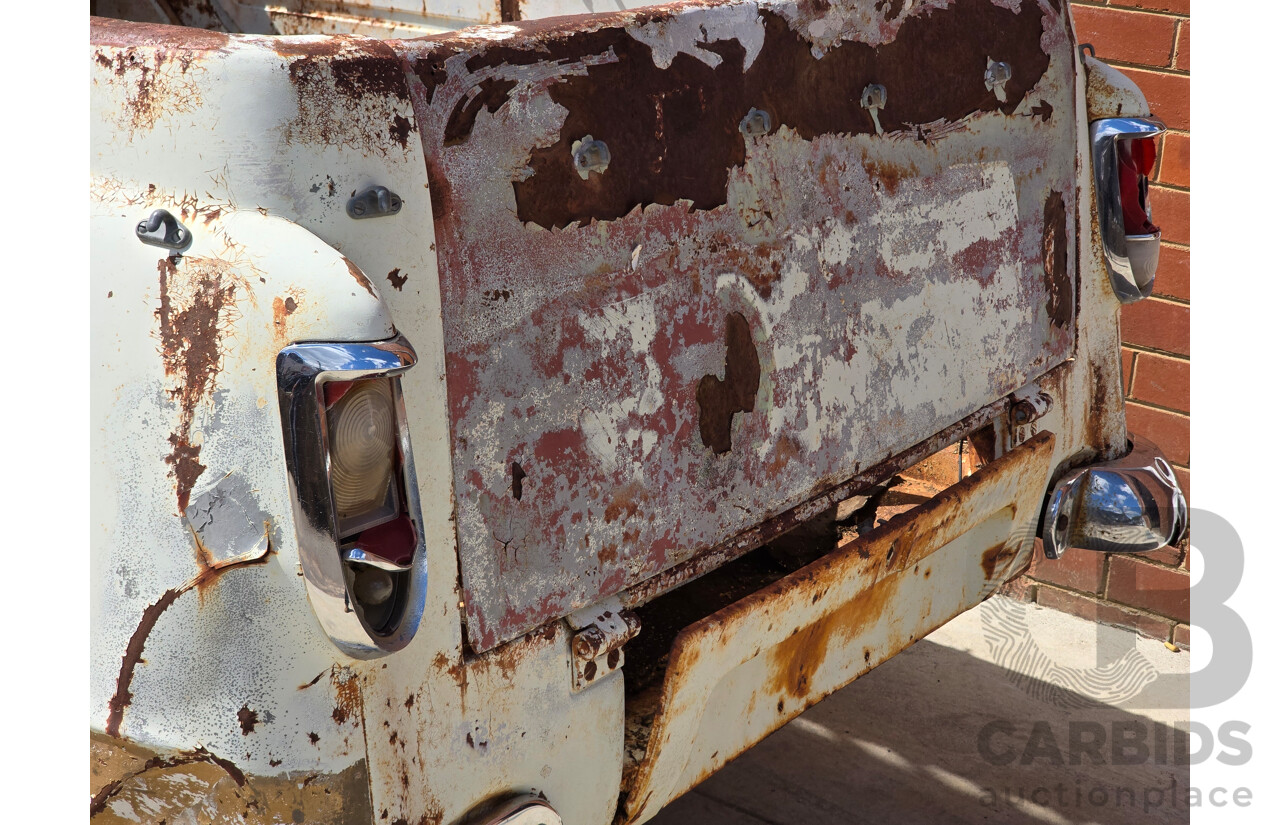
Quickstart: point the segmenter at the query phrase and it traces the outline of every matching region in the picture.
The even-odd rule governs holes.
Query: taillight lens
[[[1151,222],[1148,195],[1148,178],[1153,172],[1157,156],[1157,138],[1140,138],[1117,141],[1121,201],[1126,235],[1150,235],[1159,232],[1159,228]]]
[[[324,386],[328,430],[330,478],[340,537],[345,538],[361,530],[394,518],[398,513],[397,477],[398,473],[397,445],[398,431],[394,399],[389,378],[351,382],[329,382]]]

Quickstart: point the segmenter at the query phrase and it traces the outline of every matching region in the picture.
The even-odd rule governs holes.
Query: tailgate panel
[[[642,821],[802,711],[981,600],[1029,560],[1054,446],[1054,434],[1045,431],[921,506],[806,567],[682,630],[673,643],[659,706],[645,753],[629,787],[625,822]]]
[[[886,19],[875,2],[849,0],[820,10],[792,3],[675,7],[532,23],[394,44],[410,62],[415,112],[427,157],[440,263],[460,561],[470,642],[483,650],[680,563],[932,435],[1065,360],[1074,342],[1075,146],[1073,51],[1066,18],[1051,2],[976,0],[908,4]],[[589,137],[608,144],[609,166],[583,179],[573,165],[573,144]],[[988,57],[1013,67],[1002,100],[983,84]],[[868,83],[884,84],[888,96],[877,125],[858,100]],[[738,125],[753,108],[769,112],[770,132],[745,136]]]

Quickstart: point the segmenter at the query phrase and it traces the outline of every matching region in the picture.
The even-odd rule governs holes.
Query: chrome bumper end
[[[1046,557],[1060,559],[1069,547],[1101,552],[1132,553],[1151,551],[1181,541],[1188,526],[1188,506],[1172,468],[1154,444],[1131,433],[1132,450],[1124,458],[1073,469],[1057,482],[1052,491],[1041,522],[1041,534]]]

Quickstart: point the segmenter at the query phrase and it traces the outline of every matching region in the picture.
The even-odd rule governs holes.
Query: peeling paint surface
[[[439,250],[461,564],[470,641],[479,651],[685,561],[991,403],[1064,360],[1074,343],[1074,227],[1058,218],[1075,209],[1074,120],[1038,113],[1074,110],[1073,57],[1065,19],[1050,3],[920,3],[886,18],[867,3],[833,4],[825,11],[802,4],[699,4],[481,30],[394,44],[412,68],[411,93],[427,156]],[[583,179],[573,168],[571,145],[588,134],[609,145],[610,166]],[[872,78],[889,88],[880,137],[856,97]],[[1003,103],[983,83],[989,57],[1014,66]],[[737,126],[752,107],[770,111],[773,132],[747,138]],[[510,495],[513,461],[523,472],[521,498]]]

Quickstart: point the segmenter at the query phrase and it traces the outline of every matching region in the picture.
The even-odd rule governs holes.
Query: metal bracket
[[[1037,422],[1049,413],[1053,408],[1053,398],[1049,393],[1043,390],[1035,383],[1031,383],[1014,392],[1010,397],[1010,405],[1008,411],[1009,437],[1010,449],[1027,441],[1038,432]]]
[[[565,620],[577,631],[572,639],[573,690],[578,693],[624,665],[623,646],[638,634],[641,628],[640,618],[632,611],[622,607],[620,601],[613,597],[585,610],[572,614]]]
[[[190,231],[171,213],[164,209],[158,209],[153,211],[147,220],[139,222],[136,227],[136,234],[139,240],[146,244],[178,251],[185,249],[190,246],[192,239]]]
[[[402,209],[402,199],[397,194],[382,186],[374,186],[365,190],[349,200],[347,204],[347,214],[354,219],[362,219],[380,217],[397,214]]]

